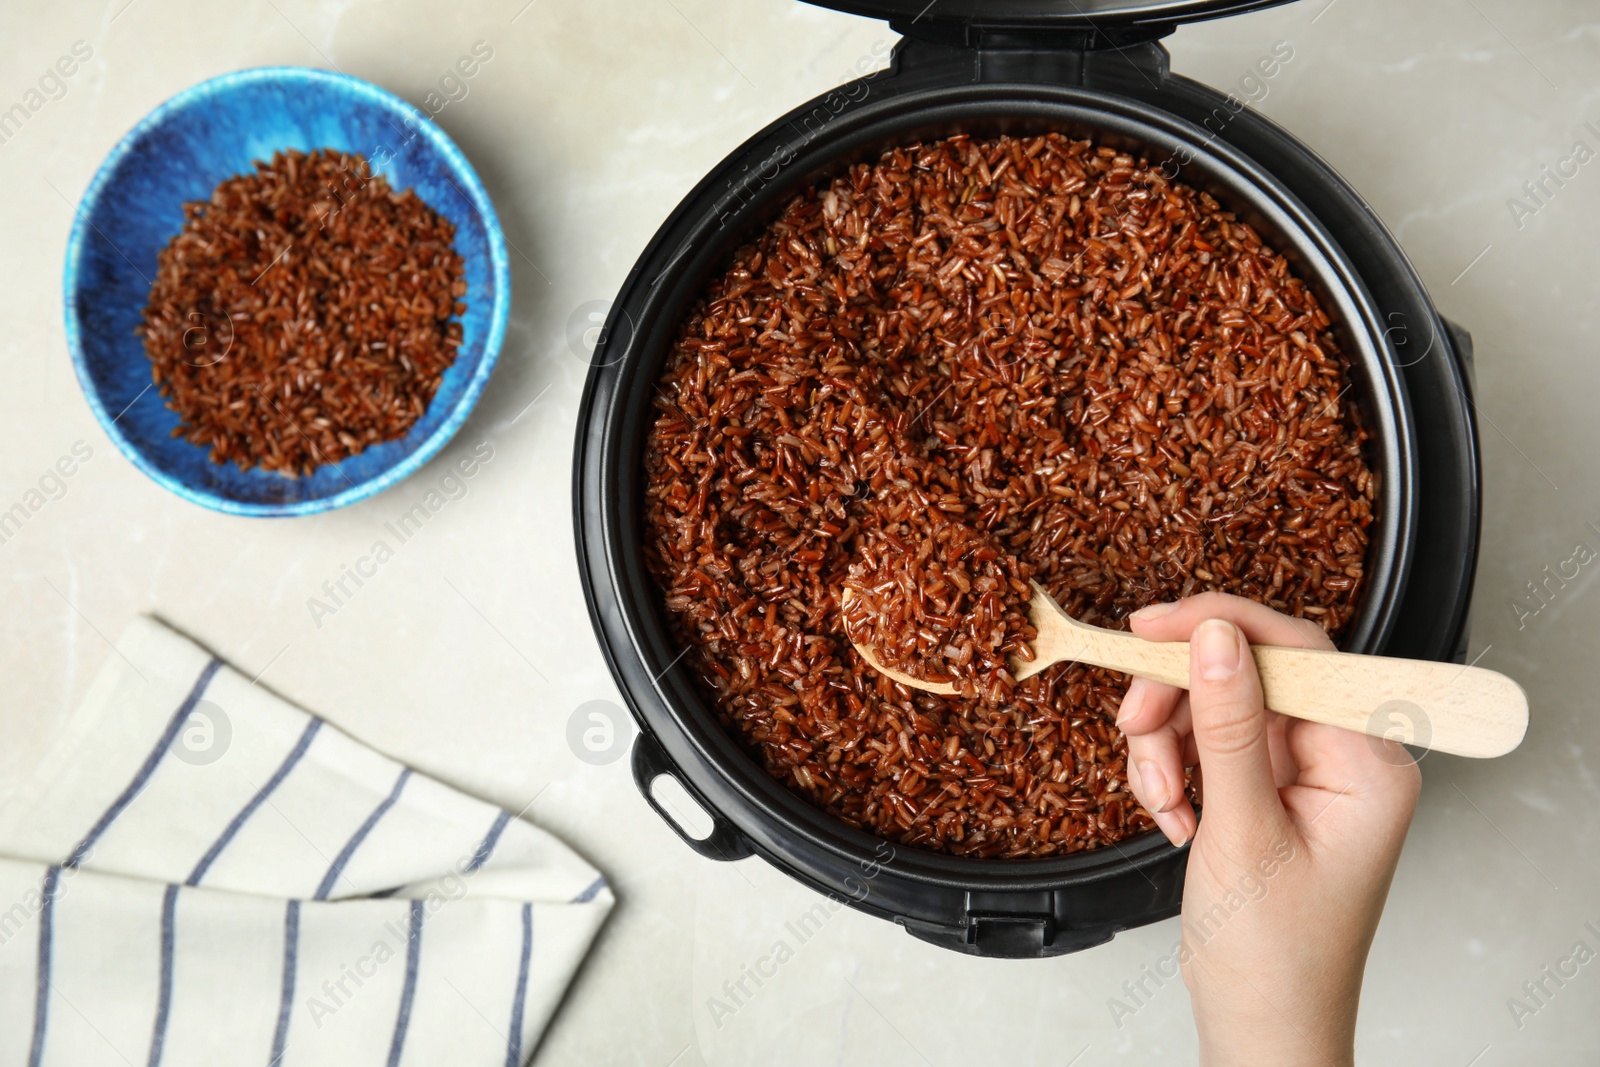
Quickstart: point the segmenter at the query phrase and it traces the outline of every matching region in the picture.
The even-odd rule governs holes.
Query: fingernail
[[[1136,677],[1130,684],[1119,706],[1114,723],[1119,728],[1129,718],[1137,712],[1140,703],[1143,679]]]
[[[1201,677],[1208,681],[1222,681],[1232,677],[1238,670],[1240,663],[1240,644],[1235,627],[1224,620],[1213,619],[1204,621],[1197,630],[1193,639]]]
[[[1132,613],[1132,617],[1145,621],[1155,620],[1169,614],[1177,608],[1177,602],[1161,603],[1148,605]]]
[[[1152,816],[1158,827],[1175,847],[1182,847],[1189,839],[1188,829],[1181,816],[1175,812],[1155,812]]]
[[[1145,760],[1137,762],[1137,768],[1146,806],[1152,813],[1165,812],[1171,805],[1171,793],[1165,773],[1160,764],[1152,760]]]

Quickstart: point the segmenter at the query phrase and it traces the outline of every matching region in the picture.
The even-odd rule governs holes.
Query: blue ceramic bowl
[[[452,141],[424,113],[385,90],[353,77],[315,69],[277,67],[234,72],[191,87],[161,105],[125,136],[99,168],[79,207],[67,250],[64,283],[67,339],[78,376],[93,412],[117,446],[153,479],[185,498],[224,512],[248,515],[299,515],[341,507],[375,494],[417,471],[460,428],[485,385],[501,348],[510,306],[510,272],[505,240],[493,207],[473,168]],[[179,420],[152,385],[151,366],[137,335],[159,252],[182,227],[184,202],[208,199],[221,179],[253,170],[254,161],[288,149],[329,148],[362,153],[396,190],[411,189],[455,226],[455,247],[464,260],[467,288],[461,347],[425,414],[406,435],[300,478],[210,461],[207,449],[171,435]]]

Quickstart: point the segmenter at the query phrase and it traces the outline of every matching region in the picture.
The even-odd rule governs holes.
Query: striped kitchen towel
[[[614,901],[606,883],[590,865],[546,831],[396,763],[276,697],[154,620],[133,624],[49,758],[0,805],[0,1067],[299,1065],[503,1065],[517,1067],[526,1060]]]

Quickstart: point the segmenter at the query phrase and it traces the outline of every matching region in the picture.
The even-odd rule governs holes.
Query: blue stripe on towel
[[[396,1026],[386,1067],[398,1067],[400,1061],[412,1011],[416,988],[421,944],[422,927],[425,913],[423,900],[411,900],[410,905],[410,927],[407,951],[406,970]]]
[[[175,909],[180,886],[168,885],[164,894],[161,921],[161,958],[159,980],[159,996],[148,1062],[149,1067],[160,1067],[172,1001],[175,936]]]
[[[313,898],[320,901],[327,899],[334,885],[355,852],[388,810],[395,804],[412,772],[406,767],[399,775],[390,793],[373,811],[346,844],[330,866]]]
[[[39,1067],[43,1054],[48,1017],[53,938],[53,910],[58,887],[61,867],[51,866],[47,870],[43,884],[40,915],[34,1028],[28,1067]]]
[[[292,1010],[296,980],[301,902],[297,900],[288,900],[286,910],[284,944],[284,956],[280,1004],[269,1067],[277,1067],[286,1052],[289,1027]]]
[[[570,902],[574,904],[581,904],[591,902],[601,890],[607,886],[606,880],[603,876],[598,878]]]
[[[476,873],[492,856],[500,838],[513,817],[508,811],[500,810],[490,827],[461,872],[464,875]],[[405,886],[393,886],[367,895],[372,898],[379,899],[391,897],[400,892]]]
[[[521,911],[523,930],[520,963],[508,1037],[506,1067],[521,1067],[521,1050],[525,1000],[528,986],[533,942],[532,903],[523,903]]]
[[[274,773],[234,818],[200,860],[184,884],[190,886],[197,886],[213,863],[237,834],[245,823],[279,786],[304,755],[324,721],[314,716],[304,730],[297,743]]]
[[[469,874],[478,871],[491,856],[501,836],[512,817],[508,811],[501,810],[463,873]]]
[[[221,661],[213,658],[205,666],[191,690],[172,717],[157,744],[127,787],[73,851],[63,866],[76,869],[89,854],[97,841],[148,784],[162,758],[176,739],[202,695],[221,666]]]

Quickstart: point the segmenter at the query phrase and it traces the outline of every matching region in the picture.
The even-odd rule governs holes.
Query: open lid
[[[1136,30],[1153,31],[1155,35],[1183,24],[1284,4],[1290,0],[806,0],[818,6],[888,21],[899,33],[920,36],[919,30],[944,36],[954,29],[969,27],[1047,31],[1077,31],[1098,34]]]

